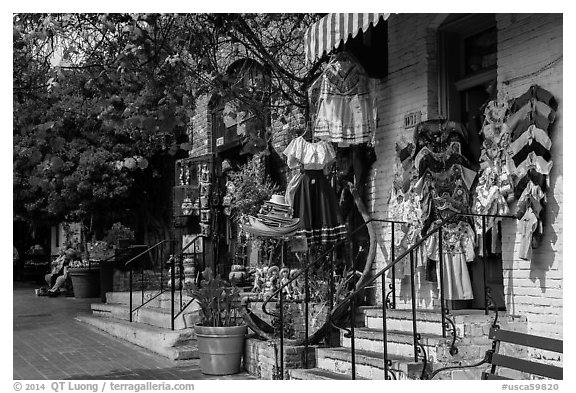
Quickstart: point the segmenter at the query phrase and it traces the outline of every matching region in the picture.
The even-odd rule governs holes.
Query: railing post
[[[446,315],[445,294],[445,290],[444,283],[445,285],[444,277],[443,254],[443,240],[442,227],[440,227],[438,231],[438,258],[440,277],[438,278],[440,283],[440,291],[441,313],[442,335],[444,339],[446,336]]]
[[[392,308],[396,310],[396,306],[395,275],[395,267],[392,267],[391,281],[392,301]],[[391,224],[391,256],[393,262],[395,259],[395,224],[393,221]]]
[[[284,330],[283,305],[284,307],[283,300],[283,296],[285,290],[281,289],[279,294],[280,316],[280,379],[283,380],[284,378]],[[284,240],[280,240],[282,241],[281,250],[281,266],[284,268],[285,264],[284,245],[285,246]]]
[[[483,281],[484,299],[484,303],[485,315],[489,314],[488,302],[487,285],[486,275],[487,257],[486,241],[487,236],[486,231],[486,216],[482,215],[482,238],[483,260]],[[494,227],[492,229],[492,237],[495,233]]]
[[[355,346],[355,309],[356,297],[357,296],[353,295],[350,300],[350,328],[351,350],[351,358],[352,376],[352,380],[356,380],[356,369]],[[353,257],[351,267],[352,267],[351,271],[352,275],[351,286],[351,290],[354,292],[356,288],[356,277],[355,260]]]
[[[305,269],[305,292],[304,296],[305,308],[305,352],[304,354],[305,368],[308,368],[308,356],[309,344],[308,340],[309,334],[309,323],[308,319],[309,309],[309,280],[308,273],[309,273],[308,269],[310,258],[310,254],[308,253]]]
[[[175,263],[173,255],[171,255],[169,260],[171,261],[171,270],[170,268],[171,274],[171,330],[174,330],[174,318],[175,312],[174,307],[175,285]]]
[[[129,322],[132,322],[132,311],[133,301],[132,297],[133,289],[133,271],[132,264],[130,264],[129,279]]]
[[[388,375],[389,371],[388,361],[387,340],[387,325],[386,310],[385,293],[385,275],[383,274],[381,275],[382,287],[382,310],[383,314],[382,318],[383,326],[383,347],[384,369],[384,378],[385,380],[389,379]]]
[[[416,313],[416,295],[414,277],[415,273],[414,260],[414,255],[413,251],[410,251],[410,268],[411,274],[410,276],[412,296],[412,313],[413,331],[414,353],[415,362],[418,362],[418,341],[417,336]]]

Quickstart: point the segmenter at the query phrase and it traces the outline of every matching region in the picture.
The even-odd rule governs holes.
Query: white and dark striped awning
[[[311,62],[322,56],[325,51],[329,53],[333,49],[339,45],[342,40],[347,41],[350,35],[352,39],[357,35],[359,31],[364,31],[368,28],[370,24],[377,25],[380,20],[385,20],[389,17],[390,13],[330,13],[308,28],[305,34],[305,54],[307,62]]]

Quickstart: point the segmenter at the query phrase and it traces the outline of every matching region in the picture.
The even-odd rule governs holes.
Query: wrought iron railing
[[[174,330],[175,326],[175,321],[195,299],[190,298],[184,302],[184,289],[187,283],[187,277],[185,277],[184,255],[192,253],[185,252],[192,246],[194,251],[192,254],[194,259],[195,273],[193,280],[195,285],[199,284],[199,274],[206,268],[206,264],[205,235],[200,234],[195,237],[186,245],[182,249],[177,255],[171,257],[172,262],[171,277],[171,329]],[[177,301],[175,297],[176,288],[178,288],[179,294]],[[175,303],[178,303],[178,311],[175,307]],[[175,278],[178,273],[178,280]],[[199,250],[201,252],[195,252]]]
[[[159,242],[134,256],[127,261],[125,265],[129,270],[129,321],[132,322],[134,313],[141,308],[164,293],[164,276],[163,271],[166,265],[162,262],[166,259],[166,254],[173,255],[174,251],[174,240],[168,239]],[[135,270],[140,272],[140,283],[141,301],[135,308],[133,304],[134,298],[134,274]],[[145,270],[152,271],[153,279],[159,276],[159,280],[155,280],[157,285],[146,284],[145,279]],[[146,288],[151,289],[150,293],[146,293]],[[148,259],[148,264],[142,263]],[[153,288],[157,286],[159,289]]]
[[[438,265],[441,321],[443,338],[447,337],[447,330],[451,329],[452,337],[450,352],[454,356],[458,351],[455,345],[456,339],[456,331],[454,323],[449,315],[450,311],[447,306],[445,297],[442,231],[445,225],[460,217],[481,217],[483,240],[482,244],[483,258],[484,309],[487,316],[490,306],[493,302],[490,298],[490,290],[486,281],[487,248],[486,241],[486,221],[487,217],[498,218],[517,218],[510,215],[486,215],[459,213],[454,213],[434,225],[419,241],[396,257],[394,250],[395,239],[394,234],[397,221],[372,219],[366,222],[349,235],[349,238],[372,222],[386,222],[391,224],[391,254],[390,263],[368,279],[361,283],[356,283],[356,275],[352,274],[350,285],[350,293],[334,308],[330,310],[330,323],[324,326],[333,326],[347,331],[345,337],[350,338],[351,354],[351,378],[356,379],[355,327],[356,319],[356,299],[362,291],[376,283],[379,278],[382,282],[381,289],[382,302],[383,362],[385,379],[398,379],[391,368],[387,345],[387,319],[386,314],[387,308],[396,308],[396,299],[395,276],[396,266],[407,257],[409,258],[413,345],[415,362],[422,361],[423,365],[421,379],[427,379],[427,366],[428,358],[417,327],[417,318],[415,276],[415,253],[431,236],[438,235]],[[278,318],[281,327],[279,331],[280,351],[279,378],[284,379],[284,331],[283,327],[284,319],[284,288],[305,273],[305,314],[304,367],[308,368],[308,347],[312,339],[317,339],[323,332],[318,330],[310,337],[308,329],[308,315],[309,291],[308,274],[311,269],[319,264],[347,239],[336,243],[313,261],[305,266],[300,272],[285,283],[281,284],[263,303],[262,308],[264,313],[274,318]],[[280,312],[276,313],[265,310],[268,303],[274,299],[278,299]],[[385,294],[385,274],[391,269],[390,293]],[[348,320],[350,327],[347,329],[337,325],[344,319],[342,314],[349,311]],[[333,269],[330,274],[330,299],[333,299]],[[356,259],[352,260],[351,271],[356,272]],[[495,322],[498,317],[498,310],[495,306]]]

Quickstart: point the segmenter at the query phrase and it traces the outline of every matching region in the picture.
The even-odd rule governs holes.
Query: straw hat
[[[270,198],[269,203],[270,203],[283,206],[289,206],[286,202],[284,195],[275,194]]]

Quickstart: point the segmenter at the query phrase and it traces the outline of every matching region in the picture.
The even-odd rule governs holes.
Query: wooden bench
[[[513,379],[499,373],[504,369],[513,370],[519,372],[552,379],[563,379],[563,368],[561,367],[512,356],[509,354],[505,354],[506,350],[502,351],[502,343],[507,348],[511,349],[524,348],[540,349],[561,354],[563,353],[563,344],[562,340],[553,339],[522,333],[506,330],[494,326],[490,329],[489,338],[493,341],[492,348],[486,352],[484,359],[477,363],[468,365],[452,366],[443,367],[436,370],[427,377],[432,380],[435,376],[444,371],[477,367],[484,364],[491,364],[490,371],[481,373],[481,380],[508,380]]]
[[[488,360],[491,365],[490,372],[482,372],[482,379],[487,380],[504,380],[511,379],[497,373],[500,368],[505,368],[552,379],[563,379],[563,368],[556,366],[506,355],[501,353],[501,345],[504,343],[530,348],[545,350],[562,354],[563,352],[563,344],[562,340],[553,339],[496,328],[492,327],[489,334],[489,338],[493,340],[493,344],[492,353]]]

